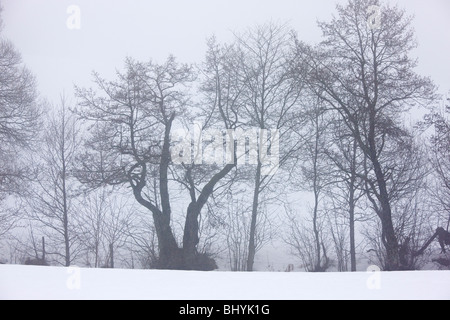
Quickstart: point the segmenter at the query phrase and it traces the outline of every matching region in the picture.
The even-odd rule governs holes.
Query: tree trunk
[[[170,224],[171,220],[171,213],[170,198],[168,188],[168,168],[171,160],[170,147],[170,135],[173,122],[175,118],[175,113],[172,113],[165,126],[164,142],[161,157],[159,169],[160,194],[162,211],[150,206],[149,208],[152,212],[159,245],[159,254],[160,254],[157,268],[164,269],[180,269],[182,265],[182,259],[181,252],[176,241]]]
[[[202,209],[207,202],[210,196],[213,194],[215,185],[229,173],[235,166],[235,164],[229,164],[223,168],[220,172],[216,173],[204,187],[196,200],[194,194],[192,197],[192,201],[188,207],[187,212],[183,238],[183,268],[190,270],[198,270],[209,271],[217,268],[216,262],[205,254],[199,254],[197,251],[197,246],[199,242],[199,224],[198,220]]]
[[[355,231],[355,212],[356,200],[355,202],[356,182],[357,177],[356,168],[356,161],[357,143],[354,139],[353,146],[353,150],[351,168],[351,174],[349,192],[349,215],[350,237],[350,249],[351,271],[356,272],[356,254]]]
[[[199,227],[198,218],[200,214],[199,208],[195,202],[192,202],[187,209],[187,213],[184,231],[183,242],[183,253],[186,266],[192,268],[195,264],[197,253],[197,246],[199,242],[199,235],[198,237]]]
[[[114,268],[114,248],[112,242],[109,246],[110,254],[110,268]]]
[[[315,139],[313,161],[313,172],[314,176],[313,183],[314,201],[313,220],[313,229],[316,245],[316,251],[317,259],[315,268],[315,271],[321,271],[322,268],[321,263],[321,245],[320,234],[318,226],[318,209],[319,203],[320,187],[318,181],[319,176],[318,165],[319,158],[320,128],[319,124],[320,120],[320,113],[317,112],[314,119],[315,123]]]
[[[382,225],[382,240],[386,250],[386,256],[385,267],[386,271],[394,271],[399,270],[399,247],[398,242],[392,220],[392,214],[386,182],[382,171],[381,166],[376,158],[372,160],[372,161],[377,179],[377,183],[379,187],[380,195],[381,208],[380,217]]]
[[[383,231],[385,238],[386,258],[385,267],[386,271],[394,271],[399,270],[400,265],[399,264],[399,249],[398,242],[392,222],[391,218],[385,217],[383,223]],[[387,211],[383,209],[384,212]],[[388,213],[384,213],[386,215]]]
[[[256,255],[256,231],[258,214],[259,202],[260,187],[261,181],[261,174],[262,164],[258,159],[257,171],[256,169],[255,185],[253,199],[252,212],[250,229],[249,238],[249,243],[247,265],[247,271],[253,271],[255,255]]]
[[[63,217],[63,226],[65,246],[65,266],[69,267],[71,263],[70,254],[69,222],[68,200],[66,180],[67,178],[67,166],[66,151],[65,147],[66,143],[66,126],[65,119],[66,121],[65,112],[65,108],[63,108],[63,113],[62,132],[62,143],[60,151],[61,153],[62,173],[61,171],[62,185]]]
[[[135,198],[139,203],[147,209],[152,212],[153,220],[158,241],[159,258],[155,268],[162,269],[179,269],[181,259],[180,250],[173,234],[170,224],[170,215],[163,213],[149,201],[145,200],[142,195],[142,190],[145,185],[146,171],[145,165],[143,166],[141,179],[137,185],[132,185]]]
[[[64,220],[65,230],[64,236],[65,240],[65,266],[68,267],[69,267],[71,263],[70,256],[70,252],[69,237],[67,229],[68,222],[67,224],[67,219],[65,216]]]
[[[94,247],[95,255],[94,264],[94,268],[98,268],[99,267],[98,263],[99,255],[99,245],[97,239],[95,242],[95,249]]]
[[[375,139],[376,115],[376,110],[374,105],[369,104],[369,132],[368,136],[369,148],[369,155],[374,168],[375,173],[379,190],[379,194],[378,198],[381,205],[381,212],[379,212],[382,225],[382,240],[386,250],[386,254],[385,269],[388,271],[394,271],[399,269],[399,247],[394,228],[392,218],[392,214],[386,180],[379,159],[377,144]]]
[[[316,255],[317,260],[316,262],[316,266],[314,267],[315,271],[319,271],[322,269],[321,262],[321,247],[320,234],[318,228],[318,208],[319,196],[317,191],[316,189],[314,190],[315,200],[313,214],[313,228],[314,236],[316,244]]]
[[[65,254],[65,267],[69,267],[71,263],[70,254],[70,246],[69,229],[68,208],[67,199],[65,169],[65,165],[63,165],[63,187],[62,185],[63,193],[63,230],[64,234]]]

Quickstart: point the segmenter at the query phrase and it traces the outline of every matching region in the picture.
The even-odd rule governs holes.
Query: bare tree
[[[450,137],[450,103],[450,98],[447,98],[442,104],[438,104],[425,116],[424,120],[418,123],[418,127],[423,131],[431,128],[433,132],[430,138],[431,148],[429,157],[434,171],[433,179],[430,183],[429,191],[432,199],[433,209],[440,214],[443,226],[448,230],[450,225]]]
[[[134,261],[127,261],[128,259],[133,260],[136,255],[137,244],[132,240],[139,238],[140,230],[135,220],[139,216],[136,212],[136,208],[127,201],[126,196],[121,194],[116,190],[109,190],[105,188],[91,191],[79,198],[79,211],[76,217],[76,231],[83,247],[84,262],[87,266],[97,268],[114,268],[117,262],[131,268],[134,268]],[[142,224],[141,219],[138,224]]]
[[[324,165],[324,153],[323,149],[326,135],[326,126],[324,123],[324,110],[317,104],[317,108],[313,108],[310,117],[311,131],[313,135],[312,139],[306,142],[306,150],[307,155],[306,164],[302,166],[303,176],[308,185],[310,185],[314,197],[313,214],[312,221],[315,245],[316,259],[315,271],[326,270],[328,263],[328,259],[325,252],[323,252],[321,248],[325,251],[320,223],[319,219],[321,198],[323,198],[324,188],[330,183],[327,179],[326,170],[326,165]],[[322,259],[322,252],[325,259],[324,263]]]
[[[225,228],[228,253],[228,258],[231,270],[234,271],[246,271],[247,269],[248,248],[249,238],[249,221],[248,217],[251,209],[249,205],[244,206],[244,204],[237,201],[230,201],[227,210],[227,223]]]
[[[82,199],[82,207],[77,218],[77,231],[86,251],[86,264],[96,268],[104,266],[114,268],[114,256],[120,260],[120,249],[124,247],[127,242],[128,235],[133,232],[131,227],[132,221],[131,217],[134,213],[134,208],[128,204],[124,197],[114,193],[105,189],[99,189],[86,194]],[[93,263],[91,263],[90,256],[93,256]]]
[[[399,251],[400,262],[402,270],[420,270],[425,264],[430,262],[433,252],[431,249],[424,254],[419,255],[415,254],[430,237],[434,233],[433,225],[436,221],[435,217],[430,217],[427,201],[424,197],[425,192],[417,191],[423,195],[405,199],[395,205],[393,210],[396,223],[395,228],[397,236],[401,244]],[[381,232],[381,227],[379,221],[371,219],[367,224],[363,232],[366,240],[367,256],[370,262],[377,265],[385,266],[387,257],[383,242],[380,236]]]
[[[349,239],[350,232],[348,222],[344,215],[338,213],[339,209],[334,205],[327,213],[327,221],[329,226],[331,237],[333,241],[337,260],[337,268],[339,272],[345,272],[349,270],[349,260],[351,264],[351,268],[353,268],[353,257],[355,257],[355,266],[356,264],[356,253],[354,256],[353,253],[357,250],[350,252],[354,248],[348,244],[352,242]],[[348,249],[350,246],[350,250]]]
[[[30,222],[29,227],[29,232],[28,243],[24,246],[24,250],[28,246],[28,252],[32,251],[34,254],[34,256],[29,254],[24,262],[25,265],[30,265],[47,266],[49,265],[46,258],[46,254],[45,237],[41,237],[40,239],[36,239],[34,233],[32,224]]]
[[[327,254],[328,250],[328,241],[325,237],[325,224],[324,215],[317,217],[315,225],[316,230],[313,229],[314,224],[312,223],[314,218],[312,215],[309,219],[298,220],[298,213],[288,212],[289,230],[287,234],[284,238],[285,243],[291,248],[292,254],[296,256],[301,260],[303,269],[304,267],[307,272],[325,272],[331,265],[331,261]],[[321,247],[319,252],[317,248],[317,233],[319,233],[319,244]]]
[[[238,192],[236,193],[233,191],[225,198],[223,208],[218,209],[224,212],[223,223],[222,234],[227,246],[227,253],[228,261],[231,271],[247,271],[248,251],[248,246],[250,234],[251,215],[252,209],[252,202],[244,195]],[[257,253],[268,243],[274,238],[274,234],[277,228],[273,226],[275,217],[270,213],[268,206],[263,204],[267,202],[263,199],[256,227],[255,242],[255,252]]]
[[[404,138],[405,134],[400,121],[402,113],[421,102],[428,102],[434,99],[434,87],[428,78],[421,77],[413,71],[417,63],[407,56],[416,45],[411,27],[411,18],[407,17],[404,11],[383,4],[378,0],[350,0],[346,6],[337,5],[338,15],[329,23],[319,23],[324,35],[324,40],[318,49],[311,49],[299,44],[299,51],[302,56],[307,56],[311,70],[310,81],[319,97],[339,114],[350,130],[368,161],[373,176],[370,180],[371,189],[378,208],[377,213],[381,222],[383,243],[386,249],[387,258],[385,266],[387,270],[399,270],[399,244],[395,233],[388,182],[386,159],[389,154],[395,154],[395,150]],[[380,10],[380,25],[374,26],[369,23],[371,17],[370,6],[378,6]]]
[[[241,35],[236,35],[236,47],[239,53],[237,66],[242,72],[240,83],[242,107],[240,111],[243,124],[247,129],[272,130],[271,142],[267,143],[266,138],[259,133],[258,138],[260,148],[256,152],[255,170],[248,177],[253,184],[252,189],[253,197],[248,248],[247,271],[253,271],[253,267],[257,248],[256,237],[258,233],[257,226],[262,207],[262,200],[270,185],[276,183],[276,173],[288,158],[291,151],[299,145],[289,140],[291,126],[290,122],[296,112],[297,103],[302,93],[303,80],[299,69],[295,74],[293,68],[290,41],[290,34],[286,27],[272,24],[267,24],[256,27]],[[264,157],[267,151],[262,148],[270,149],[276,154],[275,138],[282,141],[287,150],[280,150],[284,153],[273,163],[267,164]],[[278,191],[282,184],[277,184]]]
[[[1,37],[2,21],[0,15],[0,201],[0,239],[13,228],[18,220],[20,211],[5,205],[4,199],[12,195],[16,195],[25,189],[25,181],[30,179],[33,173],[24,155],[31,149],[40,129],[41,111],[37,101],[36,83],[33,75],[24,65],[20,54],[11,42]],[[2,9],[0,6],[0,14]]]
[[[79,180],[93,187],[104,185],[129,185],[137,202],[152,213],[158,239],[159,253],[158,267],[173,269],[211,269],[216,265],[197,252],[200,213],[221,180],[231,172],[236,164],[208,167],[212,170],[203,170],[202,165],[194,166],[187,152],[183,155],[188,159],[180,165],[171,167],[172,156],[171,151],[173,128],[177,119],[181,122],[188,115],[191,105],[187,88],[196,78],[191,66],[178,64],[172,56],[163,64],[139,63],[130,59],[126,60],[126,71],[122,73],[118,72],[118,80],[109,82],[94,74],[95,82],[100,92],[95,92],[91,89],[77,89],[77,95],[80,100],[78,113],[81,118],[94,123],[91,137],[87,144],[87,151],[81,160],[81,168],[78,172]],[[178,245],[171,225],[172,208],[169,182],[172,171],[184,171],[184,174],[176,174],[185,180],[177,179],[186,189],[191,200],[186,213],[182,249]],[[229,124],[229,120],[223,116],[224,122]]]
[[[69,266],[75,259],[79,251],[77,236],[74,227],[75,222],[74,215],[78,212],[73,200],[77,193],[72,174],[74,169],[74,162],[79,145],[79,127],[75,118],[69,111],[64,97],[62,97],[59,110],[50,118],[43,139],[41,149],[36,160],[38,175],[33,187],[27,192],[27,197],[30,218],[39,222],[51,248],[47,254],[64,259],[62,265]]]
[[[301,170],[300,172],[295,172],[301,176],[296,178],[296,183],[301,189],[312,193],[313,203],[311,211],[311,227],[306,226],[306,223],[297,223],[292,217],[290,218],[292,226],[290,234],[293,240],[286,240],[290,245],[294,247],[296,252],[303,249],[297,247],[304,241],[307,252],[301,252],[302,259],[308,258],[308,271],[325,271],[329,266],[330,261],[327,255],[324,232],[326,232],[324,225],[326,221],[324,209],[324,199],[327,194],[326,190],[334,181],[330,169],[332,165],[325,151],[329,148],[329,129],[331,122],[323,103],[316,96],[311,96],[303,102],[308,104],[302,116],[306,120],[304,125],[298,132],[302,140],[302,147],[297,155],[298,159],[296,163]],[[314,254],[314,259],[311,259],[311,254]]]
[[[36,134],[39,130],[41,111],[37,103],[36,83],[33,75],[23,64],[21,56],[10,41],[0,38],[0,135],[2,160],[7,160],[6,156],[13,156],[16,151],[23,147],[30,147],[33,141],[36,141]],[[17,170],[0,171],[0,176],[2,179],[13,178],[21,176],[22,172],[16,168]],[[0,32],[2,31],[1,20],[0,21]],[[5,161],[4,165],[11,164]],[[16,157],[13,157],[18,164]]]
[[[399,246],[399,264],[398,268],[402,270],[415,270],[420,268],[423,264],[424,260],[414,254],[433,232],[433,224],[436,223],[437,215],[429,210],[430,203],[426,196],[427,192],[427,178],[430,171],[430,167],[426,157],[425,149],[418,146],[419,142],[411,141],[405,143],[408,147],[396,150],[396,162],[391,162],[389,166],[392,170],[387,174],[388,180],[390,201],[392,208],[395,235],[398,240]],[[382,237],[383,233],[378,222],[371,221],[374,228],[370,229],[366,229],[365,234],[371,246],[369,252],[376,252],[377,262],[386,269],[388,254],[384,245]],[[375,211],[380,210],[375,205],[370,192],[368,192],[368,197]],[[373,230],[376,230],[377,234],[373,234]]]
[[[100,267],[102,263],[102,247],[106,216],[107,216],[107,196],[104,190],[99,191],[101,192],[95,192],[85,195],[82,200],[83,206],[82,210],[77,218],[78,222],[79,230],[77,230],[80,238],[84,245],[86,252],[86,265],[96,268]],[[90,255],[93,255],[94,262],[91,263]]]
[[[126,244],[128,240],[128,234],[133,231],[129,229],[132,228],[132,217],[136,209],[128,203],[128,201],[123,197],[108,198],[108,214],[105,221],[104,236],[105,236],[104,249],[107,252],[105,264],[110,268],[115,268],[115,260],[121,260],[122,249],[126,249]]]

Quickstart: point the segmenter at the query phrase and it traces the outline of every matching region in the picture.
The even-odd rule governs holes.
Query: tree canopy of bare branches
[[[152,213],[159,246],[159,267],[173,269],[183,268],[188,269],[212,268],[215,264],[211,262],[209,266],[200,266],[207,260],[197,252],[200,213],[220,181],[234,168],[236,164],[228,164],[222,167],[215,166],[209,170],[195,170],[199,167],[189,160],[181,165],[171,167],[172,160],[171,149],[173,128],[177,120],[192,114],[190,110],[193,106],[189,99],[189,86],[197,78],[191,66],[177,63],[173,57],[169,57],[164,64],[142,63],[127,59],[124,73],[118,72],[116,81],[107,81],[94,73],[94,81],[99,91],[77,88],[77,95],[80,100],[78,113],[81,118],[90,122],[92,135],[86,144],[87,150],[80,160],[80,167],[78,174],[79,180],[95,188],[101,185],[125,185],[130,187],[136,201]],[[182,248],[180,250],[171,226],[172,207],[169,183],[172,178],[182,184],[188,191],[190,202],[186,214]],[[172,171],[180,171],[185,173],[172,175]],[[202,175],[200,180],[196,173]],[[225,123],[230,120],[224,118]]]
[[[339,114],[353,135],[368,161],[368,168],[365,180],[373,200],[373,204],[382,224],[383,241],[387,254],[385,270],[397,270],[399,266],[399,244],[395,233],[392,212],[392,206],[388,180],[390,170],[395,170],[395,165],[389,155],[405,147],[405,140],[410,139],[401,122],[401,114],[416,104],[427,104],[435,98],[434,92],[435,88],[429,79],[418,75],[414,71],[417,62],[409,57],[409,53],[416,45],[410,19],[401,9],[383,4],[377,0],[351,0],[345,5],[337,5],[338,14],[331,22],[318,24],[322,30],[324,39],[319,47],[313,48],[299,44],[299,55],[309,60],[310,74],[309,81],[316,94]],[[381,22],[378,27],[371,27],[369,23],[370,15],[369,6],[380,6]]]

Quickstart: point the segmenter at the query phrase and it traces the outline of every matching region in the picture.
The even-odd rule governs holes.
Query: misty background
[[[82,86],[90,83],[93,69],[107,78],[114,74],[114,69],[122,66],[124,58],[129,56],[139,60],[153,59],[162,63],[171,53],[184,63],[200,63],[204,57],[207,38],[215,34],[220,41],[226,42],[233,38],[233,32],[240,32],[252,26],[270,21],[277,23],[288,23],[290,27],[298,32],[300,38],[305,42],[316,43],[320,41],[321,32],[316,23],[330,18],[334,11],[336,3],[345,3],[345,1],[271,0],[227,1],[149,1],[139,0],[128,2],[117,0],[76,1],[56,0],[39,1],[25,0],[3,0],[4,36],[12,40],[22,55],[25,63],[37,75],[39,92],[50,100],[58,100],[62,91],[71,96],[74,84]],[[450,3],[445,0],[422,1],[418,0],[396,0],[388,3],[398,5],[414,16],[414,26],[419,46],[413,53],[419,60],[418,72],[432,78],[440,87],[441,94],[446,94],[450,86],[450,60],[448,56],[450,49],[450,18]],[[66,25],[69,15],[66,9],[71,5],[77,5],[81,10],[81,30],[69,30]]]
[[[81,100],[89,110],[88,95],[83,89],[93,87],[93,70],[104,79],[111,80],[116,79],[116,70],[123,71],[125,58],[164,65],[169,55],[175,56],[178,63],[186,63],[201,67],[208,49],[208,40],[213,35],[220,44],[234,42],[237,35],[242,35],[256,26],[267,24],[282,25],[296,32],[300,41],[313,45],[323,40],[317,21],[329,21],[336,14],[336,4],[346,5],[347,1],[206,1],[136,1],[128,2],[116,0],[76,1],[47,0],[43,1],[21,0],[2,0],[3,38],[11,40],[26,66],[35,75],[39,102],[59,108],[63,94],[67,109],[76,107]],[[303,190],[304,184],[285,177],[280,178],[293,183],[298,190],[279,195],[281,202],[270,199],[260,209],[266,222],[267,232],[261,237],[255,259],[255,271],[295,271],[308,269],[307,260],[315,259],[294,252],[299,248],[285,239],[303,227],[297,218],[310,222],[310,212],[315,205],[311,190]],[[410,53],[410,58],[418,58],[419,65],[413,71],[422,76],[429,77],[438,87],[437,92],[443,96],[435,102],[441,105],[450,91],[450,18],[450,3],[445,0],[420,1],[416,0],[386,1],[390,5],[396,5],[415,17],[412,23],[419,46]],[[200,230],[202,251],[212,250],[221,270],[245,269],[246,261],[239,260],[249,253],[230,250],[231,245],[246,246],[249,240],[246,235],[238,239],[227,236],[215,230],[225,225],[238,235],[249,228],[248,221],[241,220],[239,213],[248,209],[245,202],[232,202],[219,213],[208,204],[206,208],[213,218],[212,229]],[[113,214],[106,243],[103,247],[100,261],[93,262],[92,255],[77,247],[78,263],[98,267],[110,263],[113,248],[108,247],[117,234],[125,234],[120,225],[124,221],[132,220],[141,227],[142,219],[138,222],[129,217],[139,210],[131,195],[117,196],[94,191],[94,198],[79,200],[78,207],[94,211],[105,205],[111,212],[123,212],[124,216]],[[142,259],[142,247],[155,251],[156,235],[143,232],[117,239],[116,267],[150,267]],[[381,257],[371,257],[374,247],[365,243],[367,228],[373,231],[377,228],[371,219],[363,216],[357,229],[358,255],[358,270],[364,270]],[[31,255],[40,256],[40,233],[36,227],[31,235],[25,224],[18,233],[24,235],[19,242],[29,242],[16,253],[17,264]],[[186,208],[189,203],[189,196],[178,194],[178,189],[173,187],[172,209],[174,216],[174,230],[181,234]],[[413,127],[428,111],[422,108],[402,114],[407,125]],[[80,28],[71,29],[66,25],[74,13],[66,11],[71,5],[80,9]],[[333,257],[326,269],[344,271],[350,267],[340,265],[339,258]],[[416,245],[417,249],[431,237],[437,225],[432,225],[418,239],[422,242]],[[341,241],[342,247],[347,247],[348,238],[336,239],[334,235],[325,241],[332,247]],[[11,262],[11,242],[3,246],[6,260]],[[151,215],[140,212],[148,224],[147,231],[152,231]],[[429,224],[440,223],[444,228],[446,222],[436,215]],[[438,268],[435,264],[422,262],[421,267]],[[370,212],[369,204],[363,204],[359,211]],[[139,73],[139,66],[131,63],[135,71]],[[122,195],[128,191],[125,187],[119,191]],[[213,246],[215,240],[220,242],[218,248]],[[296,242],[309,242],[301,237]],[[349,259],[345,249],[342,257]],[[316,271],[322,271],[320,261]],[[342,225],[333,221],[338,229]],[[430,136],[428,131],[421,139]],[[75,86],[81,90],[75,94]],[[157,255],[156,251],[145,254]],[[177,235],[177,242],[183,240]],[[314,251],[305,254],[314,255]]]

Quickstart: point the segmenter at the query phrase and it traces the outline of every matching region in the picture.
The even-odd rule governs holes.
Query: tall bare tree
[[[0,238],[15,226],[19,216],[20,211],[4,205],[3,200],[11,195],[19,193],[25,189],[25,182],[29,180],[33,173],[25,156],[30,150],[38,135],[42,113],[37,101],[37,95],[35,79],[31,72],[25,67],[20,54],[14,47],[13,43],[2,36],[1,5],[0,7],[0,204]]]
[[[48,240],[49,254],[63,259],[63,265],[68,266],[74,261],[79,251],[79,246],[74,228],[75,222],[74,216],[77,211],[73,199],[77,195],[76,186],[73,177],[74,163],[80,142],[79,127],[74,116],[68,109],[66,100],[62,96],[60,105],[50,119],[44,134],[41,148],[36,159],[37,167],[37,177],[32,188],[27,193],[27,199],[31,218],[39,222],[43,228],[43,232]]]
[[[188,150],[183,156],[185,161],[175,161],[179,164],[173,167],[171,147],[176,141],[172,139],[175,125],[180,125],[189,115],[192,105],[189,101],[188,87],[196,78],[191,66],[178,64],[172,56],[164,64],[142,63],[127,59],[125,73],[118,72],[116,81],[107,81],[94,74],[94,79],[99,91],[77,88],[77,95],[80,100],[78,114],[84,119],[94,123],[91,137],[87,143],[87,151],[81,159],[81,169],[77,171],[80,181],[94,187],[105,185],[118,185],[129,186],[137,202],[152,213],[159,246],[159,259],[157,267],[173,269],[212,269],[216,263],[197,253],[197,246],[199,242],[199,218],[202,210],[219,183],[235,167],[235,163],[210,167],[193,164]],[[169,181],[172,179],[172,171],[176,172],[174,180],[181,182],[188,192],[190,200],[186,213],[182,248],[178,245],[171,225],[172,207]],[[222,127],[231,121],[223,117]],[[190,141],[184,146],[191,147]]]
[[[97,268],[101,266],[102,262],[104,239],[103,240],[106,219],[108,214],[107,209],[107,196],[104,190],[101,191],[84,195],[82,201],[83,205],[80,214],[77,218],[79,226],[78,233],[80,238],[84,245],[86,253],[85,264]],[[93,261],[91,261],[91,254],[93,257]]]
[[[428,78],[419,76],[414,72],[417,62],[409,57],[411,50],[416,47],[410,17],[406,16],[405,12],[397,8],[382,4],[380,0],[350,0],[347,4],[337,6],[338,16],[328,23],[319,23],[325,39],[318,48],[312,49],[299,44],[299,51],[302,56],[308,58],[310,69],[310,81],[318,95],[333,109],[339,114],[350,130],[368,161],[372,177],[365,180],[370,184],[382,229],[382,236],[387,255],[385,269],[390,270],[399,270],[399,242],[395,233],[389,189],[389,169],[385,161],[390,156],[395,156],[395,150],[401,144],[406,135],[401,123],[401,115],[415,105],[433,100],[435,87]],[[380,9],[378,23],[373,23],[371,5]]]
[[[324,210],[324,199],[327,195],[327,190],[330,185],[334,183],[333,176],[332,164],[326,152],[330,145],[330,128],[332,123],[324,103],[314,95],[312,95],[302,101],[307,105],[301,117],[305,119],[303,126],[296,129],[302,142],[302,148],[298,150],[296,165],[300,168],[300,172],[295,172],[301,177],[296,177],[295,181],[295,185],[305,191],[311,192],[313,201],[311,213],[311,226],[307,226],[306,223],[298,223],[291,217],[291,236],[293,240],[284,239],[295,249],[295,252],[303,252],[299,255],[308,260],[308,270],[317,272],[326,270],[329,266],[330,261],[327,255],[325,239],[326,238],[324,225],[326,221]],[[306,255],[298,245],[305,241],[304,245],[308,247]]]
[[[275,166],[267,166],[262,155],[263,148],[268,148],[275,152],[275,146],[270,143],[263,141],[264,137],[259,134],[258,139],[260,147],[257,151],[256,167],[250,179],[253,191],[252,208],[248,249],[247,270],[252,272],[257,249],[256,239],[259,214],[262,208],[263,193],[268,190],[270,185],[275,183],[280,176],[275,174],[286,161],[291,153],[298,145],[290,140],[292,118],[297,112],[296,108],[302,93],[303,81],[301,70],[297,69],[297,74],[293,70],[291,47],[291,34],[286,27],[269,23],[265,25],[258,26],[241,35],[236,35],[236,45],[240,53],[239,58],[239,63],[236,67],[242,70],[241,83],[243,103],[241,110],[242,119],[248,129],[253,128],[260,130],[277,130],[278,138],[286,149],[279,151],[280,155]],[[279,189],[281,184],[277,184]]]

